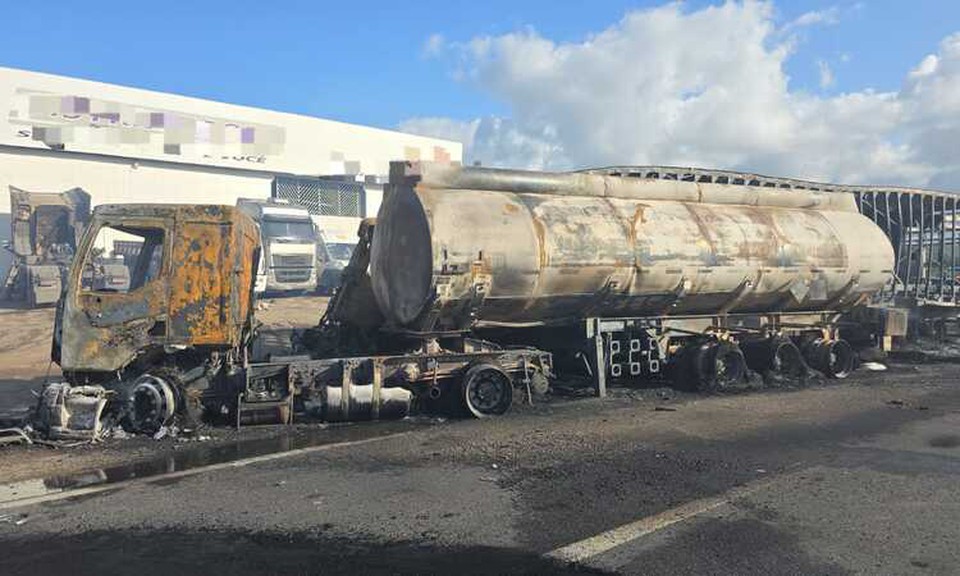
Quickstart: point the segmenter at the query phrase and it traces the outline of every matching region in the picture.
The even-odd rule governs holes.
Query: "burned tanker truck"
[[[385,346],[362,354],[349,347],[318,349],[297,356],[252,358],[257,332],[254,311],[254,287],[260,252],[260,238],[255,221],[235,207],[210,205],[129,204],[97,206],[83,237],[57,309],[51,358],[60,365],[65,381],[45,388],[39,410],[38,428],[60,437],[96,437],[108,416],[132,432],[153,433],[176,418],[183,427],[195,427],[203,416],[237,423],[288,423],[296,411],[309,411],[327,421],[402,418],[412,409],[445,409],[480,417],[504,413],[512,405],[514,386],[536,387],[552,374],[550,354],[527,347],[505,349],[462,333],[421,333],[383,326]],[[137,244],[129,284],[121,288],[87,282],[88,272],[105,246],[118,242]],[[366,296],[352,284],[338,296],[344,301]],[[369,313],[380,309],[372,295],[362,303]],[[317,331],[330,332],[329,319]]]
[[[517,388],[523,395],[544,388],[557,367],[587,374],[602,395],[608,382],[670,377],[677,385],[698,389],[718,389],[742,379],[748,366],[758,371],[791,373],[811,367],[838,378],[851,371],[855,354],[838,333],[842,313],[866,302],[892,277],[893,248],[877,225],[858,213],[853,195],[805,189],[776,189],[729,183],[643,179],[621,169],[554,174],[429,163],[395,162],[378,217],[361,223],[359,242],[319,325],[299,335],[289,357],[254,358],[253,288],[260,245],[254,222],[232,207],[219,206],[135,205],[97,207],[80,247],[57,316],[53,353],[70,385],[102,391],[106,412],[118,415],[129,429],[150,432],[177,416],[191,421],[204,412],[242,422],[287,422],[297,410],[311,411],[330,421],[398,417],[413,409],[446,409],[480,417],[506,412]],[[83,267],[104,233],[131,236],[143,243],[127,291],[113,292],[83,285]],[[52,395],[61,415],[72,396],[63,390]]]
[[[890,241],[880,228],[859,213],[853,194],[822,191],[812,184],[779,188],[751,186],[749,182],[704,178],[650,179],[640,169],[616,168],[570,173],[543,173],[425,163],[393,165],[389,192],[378,215],[370,249],[370,286],[384,316],[383,325],[425,333],[469,331],[502,344],[519,343],[538,346],[554,354],[558,368],[583,367],[602,393],[607,381],[670,376],[678,385],[698,389],[720,388],[742,377],[748,366],[758,371],[797,371],[807,364],[831,377],[844,377],[853,367],[854,353],[837,332],[842,313],[866,302],[892,278],[894,255]]]

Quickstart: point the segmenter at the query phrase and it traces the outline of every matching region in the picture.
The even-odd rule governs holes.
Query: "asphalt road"
[[[658,400],[621,393],[612,399],[538,404],[499,420],[454,422],[421,427],[386,438],[179,477],[138,481],[99,493],[0,510],[0,574],[232,574],[798,574],[960,574],[960,366],[901,367],[822,387],[686,399],[657,410]]]

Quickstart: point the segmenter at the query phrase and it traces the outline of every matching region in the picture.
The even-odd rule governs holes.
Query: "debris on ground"
[[[886,404],[894,408],[911,409],[911,408],[919,411],[923,411],[930,410],[928,406],[920,404],[913,404],[897,399],[887,400]]]
[[[21,513],[19,514],[0,514],[0,524],[7,523],[12,524],[16,526],[20,526],[26,523],[29,516],[26,514]]]
[[[124,440],[133,437],[133,435],[127,432],[120,426],[115,426],[106,430],[102,436],[102,437],[107,438],[107,437],[119,440]]]
[[[177,438],[180,432],[179,428],[175,425],[168,426],[164,425],[159,428],[152,436],[154,440],[160,440],[167,437],[173,438]]]
[[[870,371],[885,371],[889,368],[887,366],[878,362],[868,361],[870,362],[863,362],[860,366],[864,369]]]
[[[23,443],[26,444],[32,444],[33,442],[28,434],[21,428],[6,428],[4,429],[0,429],[0,445]]]
[[[53,440],[79,440],[98,441],[104,431],[102,417],[110,393],[102,386],[72,386],[66,382],[48,384],[42,392],[35,419],[37,430],[45,433],[47,438]]]

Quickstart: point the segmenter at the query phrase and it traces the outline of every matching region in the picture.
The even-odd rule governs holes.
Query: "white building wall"
[[[234,205],[238,197],[267,198],[274,175],[320,176],[341,174],[387,176],[392,160],[462,161],[461,143],[327,120],[46,74],[0,67],[0,241],[9,241],[10,227],[9,185],[35,192],[61,192],[78,186],[91,194],[92,206],[107,203],[213,203]],[[382,197],[382,185],[366,184],[366,215],[376,216]],[[11,261],[9,252],[0,249],[0,278],[4,277]]]
[[[235,105],[72,78],[0,67],[0,145],[46,150],[62,146],[63,150],[105,155],[302,175],[353,174],[387,175],[391,160],[462,161],[462,143],[306,116]]]
[[[37,192],[62,192],[78,186],[91,194],[91,206],[110,203],[205,203],[234,205],[239,197],[266,198],[270,195],[272,176],[268,174],[202,170],[176,165],[164,165],[109,158],[92,158],[75,155],[44,156],[35,153],[0,148],[0,241],[10,241],[10,207],[9,186]],[[13,257],[7,250],[0,252],[0,278],[4,278]]]

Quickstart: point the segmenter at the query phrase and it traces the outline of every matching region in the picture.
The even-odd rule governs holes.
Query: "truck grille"
[[[289,268],[287,269],[274,269],[274,274],[278,282],[285,283],[296,283],[309,281],[311,271],[309,268],[305,269],[301,268]]]
[[[274,254],[272,257],[272,263],[273,267],[295,268],[312,268],[314,256],[309,254],[294,254],[282,255]]]

